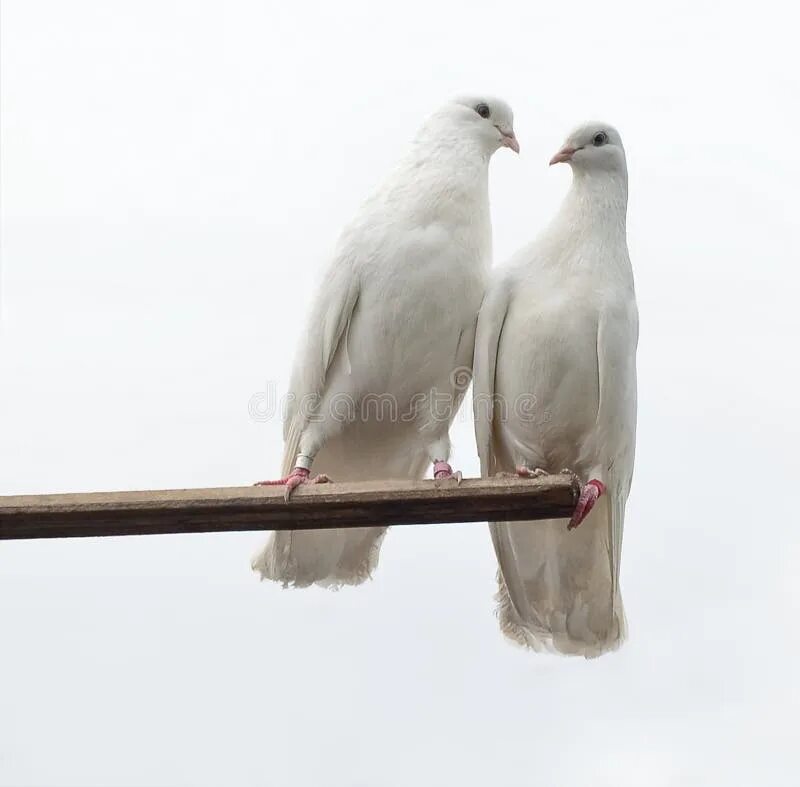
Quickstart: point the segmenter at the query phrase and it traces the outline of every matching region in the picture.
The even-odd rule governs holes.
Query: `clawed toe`
[[[579,478],[577,474],[572,470],[568,468],[564,468],[558,473],[561,475],[569,475],[572,481],[580,486],[582,486]]]
[[[449,463],[441,461],[436,461],[434,464],[434,479],[439,480],[456,479],[456,485],[460,485],[463,479],[462,471],[453,471]]]
[[[601,495],[605,492],[606,488],[604,484],[596,479],[591,479],[581,490],[579,498],[572,516],[568,525],[568,531],[577,528],[590,512]]]
[[[313,477],[309,477],[309,472],[303,468],[295,468],[287,483],[284,498],[287,503],[290,501],[291,496],[296,488],[301,485],[310,484],[331,483],[332,479],[327,474],[319,474]],[[295,471],[305,471],[303,474]]]
[[[310,479],[309,471],[305,468],[299,467],[295,467],[289,475],[280,479],[257,482],[255,486],[272,486],[281,485],[285,487],[284,496],[284,500],[288,503],[295,489],[302,484],[332,483],[331,478],[325,474],[320,474]]]
[[[539,467],[534,468],[532,469],[526,466],[522,465],[515,468],[516,475],[519,477],[530,478],[537,478],[549,475],[547,471]]]
[[[496,477],[515,478],[538,478],[550,475],[548,472],[541,468],[536,468],[532,469],[523,465],[521,465],[516,467],[514,472],[499,471],[495,475]]]

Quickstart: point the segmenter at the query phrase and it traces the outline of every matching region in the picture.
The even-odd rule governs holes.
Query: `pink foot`
[[[275,480],[267,480],[255,483],[259,486],[284,485],[285,489],[284,499],[288,502],[293,491],[302,484],[308,483],[312,484],[321,483],[327,483],[332,480],[325,474],[320,474],[310,479],[310,474],[308,469],[300,467],[295,467],[289,475],[283,478]]]
[[[434,471],[434,478],[438,480],[441,479],[446,479],[455,478],[458,486],[462,480],[462,475],[461,471],[457,471],[454,473],[451,466],[446,461],[435,461],[433,469]]]
[[[578,502],[568,525],[568,531],[577,528],[593,508],[597,500],[606,490],[605,486],[600,480],[592,479],[582,488]]]
[[[536,478],[548,475],[547,471],[541,468],[537,468],[531,469],[526,466],[522,465],[516,467],[515,470],[517,476],[523,478]]]
[[[540,468],[531,469],[528,467],[523,465],[515,466],[515,472],[512,473],[503,471],[496,473],[496,476],[510,478],[537,478],[549,475],[548,472]]]

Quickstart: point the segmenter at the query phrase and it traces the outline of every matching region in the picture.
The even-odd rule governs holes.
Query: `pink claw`
[[[330,478],[324,474],[320,474],[312,478],[308,469],[300,467],[295,467],[289,475],[283,478],[275,480],[267,480],[255,483],[258,486],[264,486],[281,485],[285,486],[285,492],[284,497],[286,502],[288,502],[294,490],[299,486],[306,483],[314,484],[319,483],[326,483],[330,482]]]
[[[592,479],[582,488],[577,505],[568,525],[568,531],[577,528],[590,512],[598,499],[606,490],[605,486],[600,480]]]
[[[536,478],[548,475],[546,471],[540,468],[535,468],[532,470],[526,466],[522,465],[515,467],[516,476],[523,478]]]
[[[461,471],[457,471],[454,473],[449,463],[442,461],[434,461],[434,478],[438,480],[443,479],[455,478],[458,486],[461,482],[463,477]]]

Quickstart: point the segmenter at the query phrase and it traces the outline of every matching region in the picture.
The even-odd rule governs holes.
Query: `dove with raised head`
[[[287,501],[297,485],[328,480],[343,481],[421,478],[430,462],[436,479],[457,478],[449,464],[449,427],[469,383],[477,314],[486,286],[491,250],[491,229],[488,190],[488,164],[493,153],[504,146],[518,152],[511,108],[501,99],[477,96],[453,99],[432,115],[418,132],[406,157],[368,200],[342,234],[320,286],[296,355],[285,424],[284,478],[264,483],[285,485]],[[368,577],[375,566],[385,527],[276,532],[252,565],[265,578],[296,586],[358,584]]]
[[[576,129],[549,163],[567,162],[574,172],[571,187],[558,213],[538,239],[520,251],[494,274],[479,314],[474,365],[474,403],[477,443],[484,477],[510,471],[525,476],[565,472],[577,479],[582,492],[571,519],[534,522],[493,522],[489,524],[499,566],[499,614],[502,631],[514,641],[532,648],[593,657],[617,647],[625,637],[626,625],[619,580],[624,514],[633,472],[636,422],[636,359],[638,316],[626,238],[627,184],[626,158],[620,134],[608,124],[593,122]]]

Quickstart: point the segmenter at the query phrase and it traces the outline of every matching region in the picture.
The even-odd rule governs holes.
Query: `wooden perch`
[[[458,487],[454,481],[394,481],[311,485],[298,488],[288,503],[283,500],[283,487],[249,487],[0,497],[0,539],[22,539],[269,530],[318,529],[380,525],[422,524],[498,520],[514,521],[569,517],[577,500],[577,491],[567,476],[555,475],[532,480],[511,478],[465,479]]]

